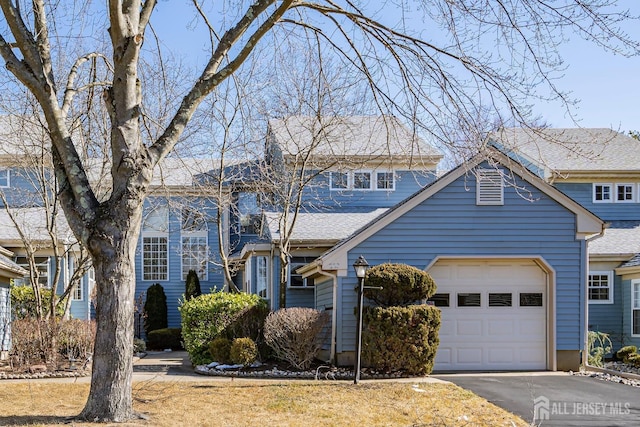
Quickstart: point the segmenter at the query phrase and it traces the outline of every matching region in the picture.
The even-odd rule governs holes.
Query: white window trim
[[[182,249],[184,245],[184,238],[205,238],[205,246],[207,253],[205,261],[204,260],[205,265],[203,273],[203,278],[196,269],[196,273],[198,273],[198,279],[201,281],[208,281],[208,265],[209,253],[208,236],[206,231],[202,232],[186,232],[181,235],[180,244],[180,270],[182,273],[182,280],[185,281],[188,273],[184,269],[184,254],[182,253]]]
[[[589,278],[587,278],[587,298],[589,304],[614,304],[614,276],[613,271],[589,271],[588,275],[600,275],[607,276],[607,281],[608,285],[607,288],[609,291],[608,296],[610,297],[606,300],[593,300],[589,299]]]
[[[296,263],[295,268],[294,267],[290,262],[288,265],[287,284],[287,288],[292,289],[311,289],[315,288],[315,285],[308,285],[308,279],[303,279],[303,283],[302,286],[295,286],[291,285],[291,277],[297,269],[303,266],[305,264]]]
[[[329,172],[330,189],[332,191],[346,191],[350,189],[351,187],[351,174],[348,172],[341,171],[337,170],[334,170]],[[337,174],[345,174],[347,179],[347,182],[346,187],[335,187],[334,185],[334,181],[333,177],[334,173]]]
[[[264,283],[265,295],[261,298],[269,299],[271,294],[269,284],[269,260],[267,256],[262,255],[258,255],[256,258],[256,295],[260,296],[258,287],[260,282],[259,277],[261,269],[260,264],[262,258],[264,261]]]
[[[373,186],[375,191],[394,191],[395,189],[395,185],[396,181],[395,176],[395,172],[392,170],[388,171],[382,170],[375,170],[373,173]],[[378,174],[381,174],[379,173],[391,174],[392,178],[392,184],[391,188],[379,188],[378,185]]]
[[[6,176],[6,185],[0,185],[0,188],[9,188],[10,186],[11,181],[10,176],[11,178],[10,169],[0,169],[0,173],[4,172]]]
[[[493,205],[495,206],[504,205],[504,181],[502,171],[498,169],[476,169],[476,205]],[[488,201],[483,193],[482,179],[486,176],[490,176],[491,174],[493,179],[498,176],[500,180],[499,182],[500,188],[493,191],[499,192],[497,197],[489,197]]]
[[[592,202],[595,203],[613,203],[613,200],[615,197],[614,189],[615,187],[613,183],[593,183],[592,186]],[[608,186],[609,188],[610,199],[608,200],[597,200],[596,197],[596,186]]]
[[[638,292],[640,292],[640,280],[632,280],[631,282],[630,291],[631,295],[630,302],[631,306],[630,317],[630,330],[631,336],[636,337],[640,337],[640,333],[636,334],[633,333],[633,314],[635,310],[636,310],[640,311],[640,301],[638,301],[638,306],[636,307],[634,303],[634,289],[637,285],[639,288]]]
[[[143,217],[142,229],[140,238],[141,244],[141,280],[147,282],[165,282],[169,281],[170,275],[169,244],[169,235],[168,231],[169,225],[169,210],[168,206],[161,205],[154,207],[147,211],[147,216],[151,215],[156,210],[161,209],[165,211],[166,219],[164,230],[144,230],[145,222],[145,218]],[[165,238],[167,243],[166,244],[166,279],[147,279],[145,276],[145,266],[144,261],[145,257],[144,238]]]
[[[632,183],[616,183],[614,187],[615,191],[614,196],[614,203],[635,203],[637,200],[637,185],[636,185]],[[631,200],[618,200],[618,188],[621,186],[627,186],[631,187],[632,191],[632,196]]]
[[[83,285],[84,281],[84,278],[80,280],[74,286],[74,288],[71,293],[71,300],[74,301],[83,301],[84,299],[84,289]],[[75,296],[79,293],[79,297]]]
[[[372,190],[374,185],[373,183],[374,177],[375,175],[373,170],[370,170],[365,169],[361,170],[356,170],[352,171],[351,176],[351,189],[354,191],[370,191]],[[358,174],[369,174],[369,187],[365,188],[356,188],[355,185],[355,175]]]

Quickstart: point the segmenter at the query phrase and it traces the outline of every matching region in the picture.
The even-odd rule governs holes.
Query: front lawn
[[[527,426],[523,420],[499,408],[470,392],[450,384],[366,383],[355,386],[347,382],[281,381],[255,381],[226,379],[194,382],[138,382],[134,384],[135,409],[149,417],[149,421],[141,421],[118,425],[175,426],[386,426]],[[82,409],[90,385],[48,382],[7,382],[0,387],[0,425],[26,425],[47,426],[65,423],[67,417],[77,414]],[[84,426],[93,424],[75,422],[67,425]]]

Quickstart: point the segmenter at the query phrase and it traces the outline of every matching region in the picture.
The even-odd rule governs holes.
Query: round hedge
[[[401,306],[405,306],[430,297],[436,292],[436,284],[428,273],[415,267],[404,264],[385,263],[373,267],[368,270],[365,280],[365,287],[382,287],[382,290],[374,289],[364,289],[364,296],[382,307]]]

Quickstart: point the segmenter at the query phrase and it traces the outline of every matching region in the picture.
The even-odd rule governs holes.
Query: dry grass
[[[523,420],[491,404],[472,393],[451,384],[367,383],[356,386],[350,383],[298,381],[281,382],[224,380],[201,382],[142,382],[134,384],[135,410],[148,416],[150,420],[118,425],[137,426],[353,426],[527,426]],[[12,383],[4,382],[0,388],[0,425],[27,425],[44,426],[61,424],[81,410],[88,392],[88,384],[41,382]],[[70,422],[69,425],[80,426],[92,424]]]

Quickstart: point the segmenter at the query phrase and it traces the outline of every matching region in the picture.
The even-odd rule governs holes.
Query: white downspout
[[[585,277],[587,286],[585,288],[585,303],[584,311],[585,315],[584,324],[584,350],[582,353],[582,365],[587,367],[588,363],[588,354],[589,350],[588,345],[588,329],[589,307],[588,285],[589,269],[589,255],[588,244],[592,241],[597,239],[603,236],[607,227],[608,228],[610,223],[605,223],[603,227],[601,232],[595,235],[585,239],[586,260],[586,268]],[[613,285],[610,290],[613,291]]]
[[[337,310],[338,312],[337,303],[337,275],[333,274],[320,270],[319,269],[318,274],[328,277],[332,279],[332,302],[333,306],[332,313],[331,336],[330,349],[330,354],[329,361],[332,363],[338,362],[335,360],[336,354],[337,330]]]

